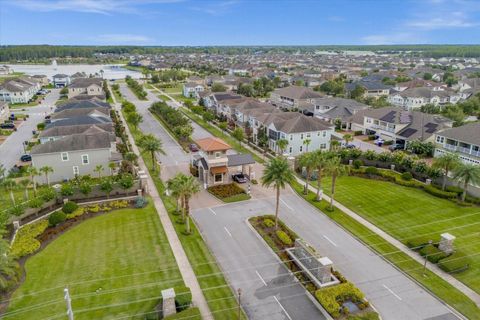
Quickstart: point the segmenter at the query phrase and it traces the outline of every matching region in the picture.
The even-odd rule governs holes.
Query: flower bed
[[[229,184],[225,184],[213,186],[209,187],[207,190],[216,197],[225,202],[232,202],[246,200],[250,199],[250,197],[243,188],[242,188],[235,183],[231,183]]]

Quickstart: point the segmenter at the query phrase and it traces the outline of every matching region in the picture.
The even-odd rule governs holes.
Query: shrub
[[[445,191],[456,193],[457,195],[461,195],[463,193],[463,189],[459,187],[455,186],[447,186],[445,189]]]
[[[453,253],[453,254],[446,258],[441,260],[438,264],[440,268],[449,273],[459,273],[464,271],[468,269],[470,265],[470,261],[466,255],[458,251],[457,251]]]
[[[80,184],[79,188],[80,192],[86,196],[91,193],[92,189],[92,188],[91,184],[87,181],[84,181]]]
[[[42,122],[43,123],[38,123],[37,125],[37,129],[40,131],[45,129],[46,125],[46,124]]]
[[[277,230],[276,233],[277,236],[282,243],[286,245],[291,245],[293,242],[289,235],[283,231],[281,230]]]
[[[266,228],[270,228],[274,226],[275,226],[275,222],[272,220],[267,218],[263,220],[263,223]]]
[[[401,174],[401,178],[406,181],[409,181],[413,179],[413,177],[411,173],[409,172],[405,172]]]
[[[69,201],[63,205],[62,210],[65,214],[69,214],[75,211],[78,207],[78,206],[75,202]]]
[[[177,312],[184,311],[182,310],[188,309],[191,304],[192,300],[192,296],[189,288],[187,287],[182,287],[178,286],[180,287],[174,287],[175,293],[176,294],[175,301]]]
[[[147,204],[148,202],[146,198],[140,196],[135,199],[135,208],[144,208]]]
[[[25,212],[25,208],[22,204],[18,204],[13,206],[8,210],[8,211],[10,215],[19,216],[20,216]]]
[[[255,179],[252,179],[251,182],[253,185],[257,185],[258,183],[259,182]]]
[[[66,214],[62,211],[56,211],[50,215],[48,219],[49,226],[53,227],[65,221],[67,218]]]
[[[369,175],[378,175],[378,171],[380,171],[375,167],[368,167],[365,169],[365,173]]]
[[[375,140],[376,139],[375,135],[369,135],[368,138],[368,140]]]
[[[465,199],[466,202],[478,205],[480,205],[480,198],[478,198],[467,195]]]
[[[70,219],[83,215],[85,212],[84,208],[80,207],[79,208],[72,212],[73,213],[67,214],[66,215],[66,219]]]
[[[222,199],[230,197],[241,194],[246,194],[245,190],[234,183],[220,185],[209,187],[207,190],[214,195],[219,198]]]
[[[63,184],[61,188],[61,195],[64,196],[70,196],[74,194],[74,188],[72,184],[70,183],[65,183],[67,184]]]
[[[52,188],[48,188],[41,191],[40,196],[43,200],[43,201],[47,202],[52,200],[56,197],[56,193],[54,189]]]
[[[43,233],[48,226],[48,220],[41,220],[41,221],[27,225],[18,230],[14,241],[11,248],[11,254],[16,257],[20,258],[29,254],[32,254],[40,248],[40,242],[35,238],[39,235]]]
[[[350,282],[347,282],[337,285],[320,289],[315,292],[315,296],[320,303],[327,311],[332,317],[336,318],[340,316],[341,305],[340,304],[344,301],[348,299],[356,303],[364,303],[364,294]]]
[[[427,258],[430,262],[435,263],[436,263],[442,259],[446,258],[448,255],[442,251],[432,244],[427,244],[429,245],[424,246],[419,252],[422,256]]]
[[[431,239],[427,237],[416,237],[418,238],[414,238],[407,240],[407,246],[411,249],[419,251],[417,250],[419,250],[429,243],[432,239]]]
[[[363,134],[364,133],[360,130],[352,132],[354,133],[354,136],[358,136]]]
[[[40,208],[43,204],[44,202],[42,198],[38,197],[36,198],[34,198],[29,201],[28,206],[31,208]]]
[[[432,185],[428,185],[424,187],[424,190],[428,193],[434,196],[445,199],[456,199],[457,197],[457,193],[447,191],[443,191],[440,189],[439,189]]]
[[[363,162],[360,160],[358,159],[353,161],[353,166],[355,169],[359,169],[362,165],[363,167]]]

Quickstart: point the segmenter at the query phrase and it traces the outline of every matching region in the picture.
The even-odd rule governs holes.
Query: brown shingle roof
[[[222,140],[218,138],[214,137],[210,137],[201,139],[195,141],[201,150],[206,151],[223,151],[231,149],[231,146],[226,143]]]

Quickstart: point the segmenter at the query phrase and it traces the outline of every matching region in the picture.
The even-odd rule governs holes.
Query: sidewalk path
[[[189,262],[185,252],[175,230],[157,190],[152,178],[147,174],[148,176],[147,182],[148,190],[158,214],[166,234],[178,266],[182,275],[183,280],[186,286],[190,288],[192,295],[192,300],[195,306],[199,308],[202,318],[206,320],[213,320],[213,317],[193,270]],[[132,136],[128,126],[120,110],[120,104],[116,102],[114,95],[113,97],[115,109],[119,111],[120,117],[126,129],[126,131],[135,154],[139,155],[138,162],[141,169],[147,173],[148,172],[146,165],[143,160]]]

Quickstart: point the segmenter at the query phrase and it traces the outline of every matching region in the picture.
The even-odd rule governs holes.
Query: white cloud
[[[140,13],[137,6],[141,5],[159,3],[168,3],[179,2],[183,0],[103,0],[18,0],[7,3],[27,10],[39,12],[65,11],[91,13],[109,15],[115,13]]]
[[[150,43],[154,40],[151,38],[143,35],[125,34],[103,34],[90,39],[96,42],[103,44],[143,44]]]
[[[466,14],[460,11],[456,11],[448,14],[448,15],[444,14],[432,17],[424,17],[426,18],[411,21],[407,21],[406,26],[428,30],[446,29],[455,28],[466,28],[473,27],[478,25],[478,23],[471,22],[467,17]]]

